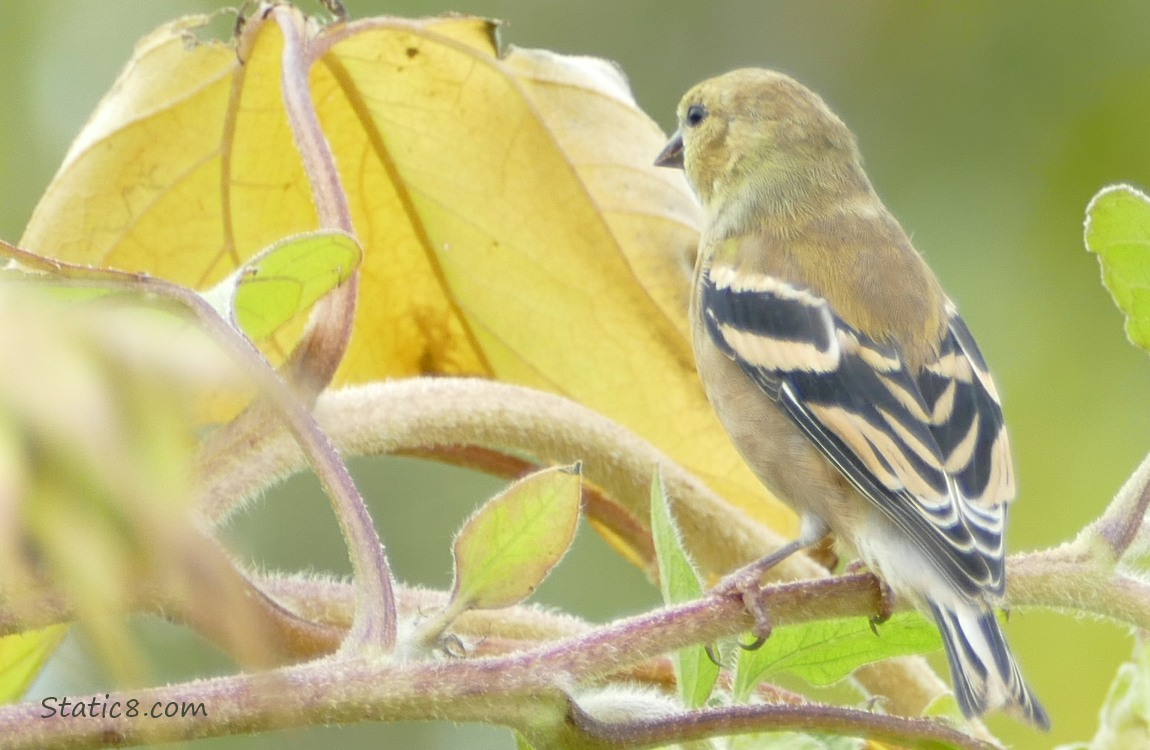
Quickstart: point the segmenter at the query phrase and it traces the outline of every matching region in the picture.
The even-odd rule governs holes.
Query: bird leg
[[[746,610],[754,619],[754,625],[750,631],[756,640],[749,644],[740,644],[744,649],[754,650],[762,646],[770,634],[772,627],[769,613],[760,600],[760,584],[764,573],[795,553],[818,542],[830,533],[830,527],[816,515],[808,514],[802,517],[798,537],[757,561],[726,575],[712,591],[719,596],[735,593],[741,597]]]
[[[751,631],[756,640],[749,644],[740,644],[744,649],[754,650],[762,646],[769,636],[772,629],[769,613],[760,600],[760,583],[764,573],[788,557],[811,543],[800,537],[758,560],[730,574],[721,580],[711,592],[720,595],[736,593],[741,597],[747,612],[755,619]]]

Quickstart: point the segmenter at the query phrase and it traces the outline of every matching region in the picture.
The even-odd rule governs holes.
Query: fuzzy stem
[[[314,412],[340,450],[351,456],[420,453],[455,457],[454,451],[469,447],[491,451],[496,456],[527,457],[532,463],[563,464],[583,460],[586,479],[620,504],[635,518],[647,519],[650,481],[656,467],[663,468],[668,496],[672,498],[677,521],[698,564],[711,574],[720,574],[743,565],[782,545],[786,540],[752,520],[648,442],[601,415],[566,398],[523,387],[479,379],[422,378],[378,383],[323,394]],[[272,483],[304,468],[302,457],[287,435],[269,431],[257,436],[247,445],[242,465],[225,463],[205,468],[200,504],[212,521],[219,522],[248,498],[256,496]],[[798,554],[771,571],[780,579],[826,575],[825,568]],[[482,462],[482,453],[469,454]]]
[[[1148,455],[1122,487],[1100,518],[1082,530],[1076,543],[1080,546],[1092,546],[1092,540],[1096,539],[1105,544],[1112,556],[1112,561],[1117,562],[1129,548],[1143,526],[1150,499],[1150,455]]]
[[[567,725],[570,710],[563,693],[567,685],[586,684],[690,643],[715,640],[735,634],[751,624],[740,595],[706,599],[633,617],[524,652],[489,658],[412,662],[372,659],[326,659],[256,675],[244,674],[96,697],[104,705],[136,699],[145,710],[157,703],[203,703],[207,715],[130,720],[101,716],[42,718],[44,704],[29,703],[0,707],[0,748],[97,747],[177,740],[334,723],[374,720],[442,719],[496,723],[518,728]],[[871,575],[783,584],[763,594],[777,624],[789,624],[872,608],[879,590]],[[855,732],[880,731],[864,711],[813,705],[804,710],[806,731]],[[891,722],[884,719],[885,727],[903,727],[880,736],[905,740],[910,746],[940,729],[934,722]],[[791,726],[784,715],[765,713],[740,717],[739,731],[768,731]],[[661,737],[696,714],[665,716],[665,729],[650,723],[640,729]],[[731,727],[702,718],[700,736],[729,733]]]
[[[653,748],[719,736],[768,731],[789,731],[810,732],[814,726],[821,732],[838,735],[866,737],[870,740],[891,743],[908,750],[937,750],[940,745],[967,750],[995,750],[999,745],[979,740],[938,721],[900,717],[819,704],[727,706],[701,710],[673,716],[615,722],[601,722],[571,703],[571,725],[573,737],[566,744],[589,748]]]
[[[321,228],[341,230],[356,237],[348,200],[340,178],[334,156],[319,119],[309,85],[308,74],[317,54],[307,22],[298,9],[285,5],[272,8],[272,14],[284,38],[282,85],[285,106],[295,142],[308,178]],[[313,310],[307,329],[285,365],[289,381],[305,391],[308,402],[331,381],[343,357],[352,336],[359,280],[358,270],[347,283],[320,301]],[[252,24],[244,33],[258,33],[259,24]]]

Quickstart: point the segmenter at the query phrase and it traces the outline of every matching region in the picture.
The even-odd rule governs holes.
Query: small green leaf
[[[348,280],[360,264],[362,253],[356,239],[342,232],[320,231],[287,238],[268,247],[203,295],[222,315],[254,341],[266,338],[328,293]]]
[[[456,536],[454,545],[455,575],[450,612],[457,613],[470,609],[490,609],[514,605],[531,594],[563,556],[573,540],[579,517],[581,493],[581,466],[577,465],[545,469],[523,478],[482,506],[464,525]]]
[[[69,630],[68,625],[58,624],[41,629],[19,633],[15,633],[0,637],[0,704],[13,702],[21,698],[38,675],[45,661],[50,657]]]
[[[1103,282],[1126,317],[1126,332],[1132,343],[1144,350],[1150,351],[1150,198],[1129,185],[1113,185],[1105,188],[1093,198],[1087,208],[1085,238],[1087,250],[1097,254],[1102,270]]]
[[[694,600],[702,597],[703,589],[701,580],[683,546],[679,532],[674,522],[662,483],[661,474],[657,469],[652,481],[651,494],[651,528],[657,559],[661,592],[666,604],[676,604]],[[675,673],[681,699],[688,707],[697,707],[705,704],[718,677],[719,669],[706,653],[704,647],[695,645],[677,651],[674,660]]]
[[[760,649],[742,652],[734,689],[736,700],[745,701],[757,683],[768,676],[787,673],[797,676],[815,686],[830,685],[853,672],[859,666],[895,656],[928,653],[941,647],[941,639],[935,626],[916,612],[900,612],[878,627],[878,636],[873,632],[867,619],[862,617],[841,618],[776,628]]]

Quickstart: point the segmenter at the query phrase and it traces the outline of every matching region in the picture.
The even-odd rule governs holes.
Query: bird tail
[[[1025,682],[993,611],[981,604],[959,600],[945,604],[930,602],[931,611],[942,636],[958,703],[964,715],[971,718],[999,708],[1044,731],[1050,730],[1050,719]]]

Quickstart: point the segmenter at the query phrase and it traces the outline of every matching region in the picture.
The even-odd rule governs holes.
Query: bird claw
[[[878,626],[888,621],[894,613],[895,603],[895,595],[893,591],[880,576],[875,576],[879,590],[879,606],[877,614],[870,617],[869,621],[872,632],[877,636],[878,634]]]
[[[742,597],[745,609],[754,619],[754,624],[750,630],[755,639],[749,644],[738,643],[743,650],[754,651],[761,647],[769,637],[773,628],[769,611],[763,604],[760,597],[761,590],[756,582],[753,587],[742,591]]]
[[[742,600],[745,610],[755,619],[751,631],[754,639],[750,644],[739,643],[740,647],[746,650],[756,650],[762,646],[771,633],[772,627],[769,611],[762,603],[760,580],[764,570],[756,564],[736,571],[722,581],[712,590],[712,594],[720,596],[729,595],[736,595]],[[708,654],[715,663],[719,663],[708,649]]]
[[[720,595],[735,592],[745,595],[748,590],[758,591],[759,585],[763,575],[773,567],[806,545],[798,541],[792,541],[764,557],[729,574],[716,585],[714,592]]]
[[[880,576],[875,573],[862,560],[854,560],[844,570],[844,575],[851,575],[868,574],[872,575],[877,583],[879,591],[879,604],[877,613],[869,618],[870,627],[874,635],[878,635],[878,626],[887,622],[894,613],[895,605],[895,595],[893,591]]]
[[[705,645],[704,650],[710,661],[716,666],[722,668],[723,666],[718,654],[714,643],[709,643]]]
[[[745,609],[755,619],[751,632],[755,639],[751,644],[739,644],[745,650],[754,650],[760,648],[769,636],[772,629],[769,613],[761,601],[761,579],[765,572],[806,545],[797,540],[785,545],[769,555],[730,574],[720,581],[711,592],[719,596],[736,594],[742,599]]]

